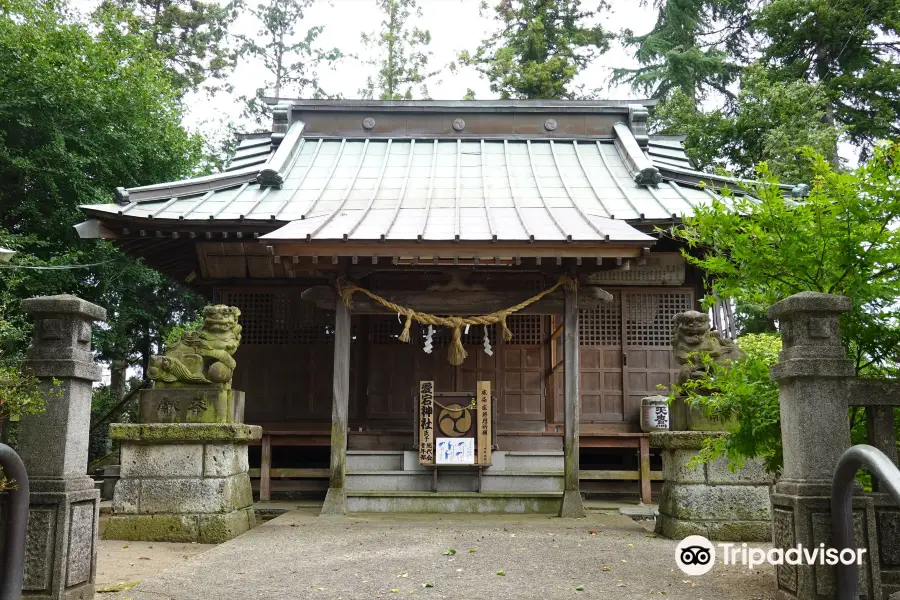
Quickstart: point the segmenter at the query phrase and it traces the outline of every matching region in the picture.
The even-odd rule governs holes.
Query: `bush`
[[[725,436],[708,439],[698,459],[705,462],[724,456],[732,463],[732,468],[740,468],[746,459],[762,458],[766,470],[773,474],[779,473],[783,463],[780,420],[780,410],[777,384],[770,378],[769,367],[777,362],[782,340],[778,334],[765,333],[743,335],[735,342],[747,355],[725,367],[710,362],[708,356],[701,358],[710,366],[705,378],[687,381],[682,385],[672,384],[669,401],[683,395],[688,405],[700,409],[705,416],[733,424]]]

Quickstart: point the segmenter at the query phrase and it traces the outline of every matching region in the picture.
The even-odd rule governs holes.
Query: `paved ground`
[[[689,579],[674,564],[674,541],[655,538],[645,525],[617,515],[593,513],[587,519],[567,520],[537,516],[450,516],[441,518],[415,515],[319,518],[314,507],[289,512],[234,540],[186,560],[176,561],[168,570],[145,578],[138,586],[123,592],[102,595],[102,600],[143,600],[360,599],[409,597],[476,600],[583,598],[643,599],[661,597],[678,600],[767,600],[773,597],[774,573],[769,567],[750,572],[743,568],[716,566],[710,574]]]
[[[167,569],[184,563],[198,554],[215,547],[215,545],[174,543],[132,542],[109,540],[101,540],[99,544],[96,584],[101,589],[137,581],[142,581]]]

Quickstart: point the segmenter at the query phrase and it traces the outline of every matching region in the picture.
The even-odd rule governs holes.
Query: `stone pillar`
[[[761,461],[748,461],[739,471],[732,471],[724,457],[708,463],[693,465],[692,460],[699,455],[706,439],[723,434],[715,431],[659,431],[650,433],[651,445],[662,449],[664,483],[659,501],[659,513],[656,523],[656,533],[672,539],[682,539],[691,535],[700,535],[712,540],[752,542],[771,541],[771,517],[770,494],[771,476],[766,474]]]
[[[331,454],[329,487],[321,514],[346,514],[346,465],[348,422],[351,327],[350,308],[339,300],[336,302],[333,383],[333,403],[331,437]]]
[[[92,382],[100,379],[101,368],[93,362],[91,350],[91,323],[106,319],[106,310],[72,295],[25,299],[21,307],[35,319],[33,343],[24,365],[40,378],[47,391],[47,409],[39,414],[22,416],[20,424],[19,451],[29,475],[31,490],[23,591],[23,597],[60,600],[93,598],[96,566],[100,494],[87,474]]]
[[[113,512],[104,534],[106,539],[179,542],[219,543],[232,539],[256,525],[248,469],[247,444],[261,438],[261,427],[232,423],[159,423],[127,424],[119,423],[110,425],[110,438],[119,441],[121,449],[121,474],[114,493]]]
[[[577,292],[565,289],[564,339],[564,435],[564,495],[560,509],[560,517],[586,517],[579,485],[579,448],[580,394],[579,326],[577,296]]]
[[[853,362],[847,358],[839,333],[839,315],[851,309],[849,298],[820,293],[802,292],[777,303],[769,309],[769,317],[778,320],[782,334],[783,346],[779,362],[770,371],[779,386],[784,469],[773,495],[773,535],[775,546],[787,549],[801,544],[806,548],[816,548],[821,543],[831,547],[830,497],[833,472],[842,453],[850,446],[847,383],[855,374]],[[825,566],[785,565],[776,569],[779,600],[818,600],[835,597],[834,568]],[[874,506],[871,498],[860,496],[854,499],[854,515],[857,547],[869,549],[860,572],[860,598],[882,599]]]

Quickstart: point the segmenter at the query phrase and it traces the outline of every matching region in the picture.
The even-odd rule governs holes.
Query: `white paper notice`
[[[471,465],[475,464],[475,438],[439,438],[436,438],[436,454],[435,458],[437,464],[448,464]]]

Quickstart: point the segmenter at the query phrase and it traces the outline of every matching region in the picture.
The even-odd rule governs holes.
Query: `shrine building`
[[[701,275],[682,260],[679,246],[658,234],[735,181],[697,171],[684,153],[680,137],[647,135],[647,101],[350,101],[273,99],[273,131],[242,136],[236,153],[223,173],[114,191],[114,203],[82,206],[89,219],[76,227],[81,237],[109,239],[124,251],[215,302],[239,307],[243,329],[233,386],[246,394],[245,422],[263,426],[263,440],[250,457],[260,497],[327,491],[326,511],[578,512],[582,493],[629,493],[649,503],[652,481],[660,479],[659,464],[638,424],[641,399],[670,384],[679,370],[669,345],[674,315],[697,307],[704,292]],[[732,314],[726,304],[714,312],[713,326],[733,336]],[[488,324],[445,320],[493,315]],[[430,326],[410,316],[411,312],[439,320]],[[439,444],[454,448],[455,460]]]

